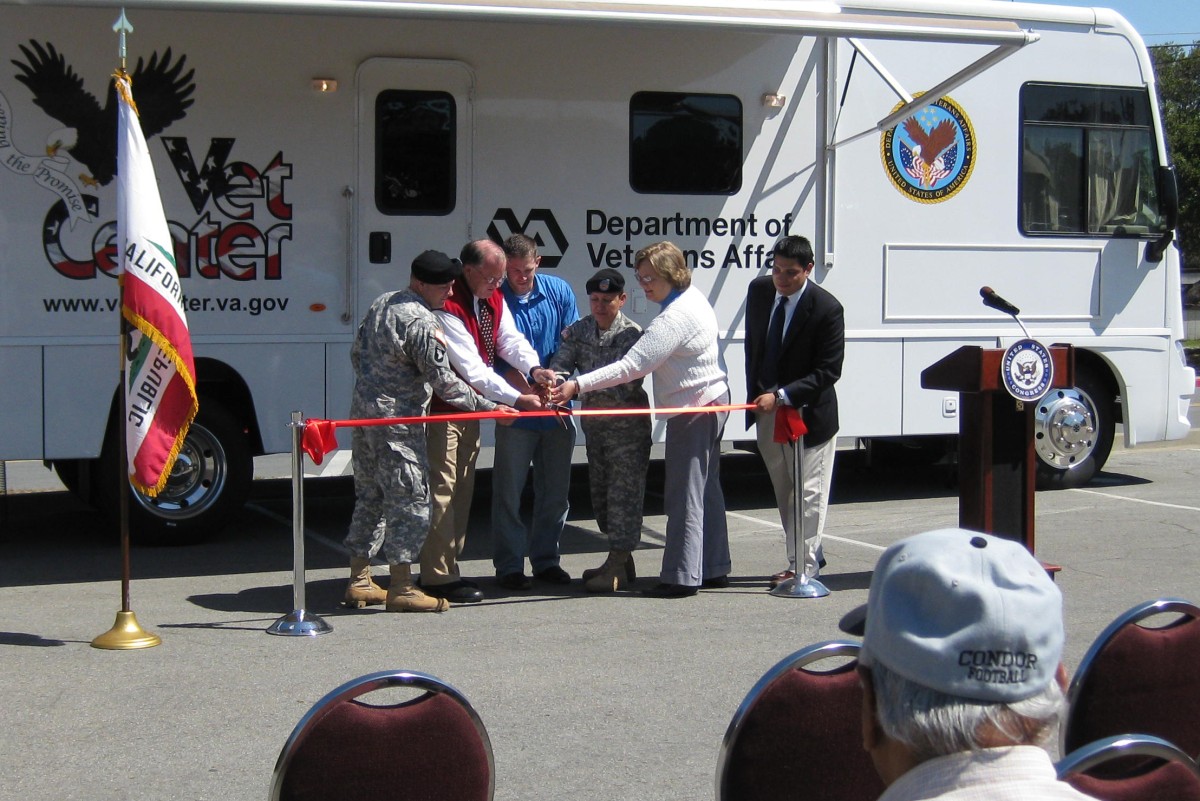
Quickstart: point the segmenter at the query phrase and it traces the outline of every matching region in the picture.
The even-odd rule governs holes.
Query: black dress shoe
[[[522,573],[524,572],[514,572],[501,575],[497,577],[497,584],[504,589],[520,591],[530,589],[532,585],[531,579]]]
[[[540,581],[553,584],[566,585],[571,583],[571,578],[569,574],[558,565],[555,565],[534,573],[534,577]]]
[[[650,597],[661,598],[680,598],[694,596],[700,587],[668,583],[659,583],[651,587],[642,590],[642,594]]]
[[[462,580],[449,583],[421,587],[422,591],[428,596],[443,598],[453,603],[476,603],[482,601],[484,596],[481,590],[466,584]]]
[[[708,589],[719,589],[728,588],[730,585],[729,577],[726,575],[704,579],[701,586]]]

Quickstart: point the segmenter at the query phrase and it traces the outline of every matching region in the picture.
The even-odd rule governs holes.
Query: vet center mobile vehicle
[[[356,325],[372,298],[406,283],[411,257],[428,247],[454,254],[469,239],[523,232],[540,242],[543,267],[578,289],[598,267],[630,268],[635,250],[661,238],[679,243],[717,312],[735,400],[744,390],[742,343],[745,286],[768,269],[771,245],[781,234],[803,234],[815,243],[815,277],[846,309],[846,361],[839,389],[842,437],[867,440],[957,433],[957,397],[920,387],[920,371],[962,345],[1002,346],[1022,336],[1012,319],[980,304],[979,286],[990,285],[1018,306],[1034,337],[1076,347],[1076,385],[1039,403],[1037,433],[1043,484],[1072,486],[1087,482],[1106,460],[1119,420],[1127,444],[1182,438],[1195,376],[1183,359],[1179,253],[1172,242],[1177,206],[1149,57],[1140,37],[1115,12],[988,0],[674,2],[398,0],[141,0],[129,3],[129,67],[172,233],[196,358],[200,412],[166,491],[153,500],[137,496],[135,527],[147,536],[194,538],[218,526],[246,497],[254,455],[290,450],[289,414],[344,419],[353,381],[348,354]],[[115,6],[87,1],[0,2],[0,458],[50,461],[68,486],[102,504],[116,494],[117,293],[112,71],[116,65]],[[635,289],[626,311],[644,325],[655,313]],[[741,416],[732,416],[725,438],[749,441]]]

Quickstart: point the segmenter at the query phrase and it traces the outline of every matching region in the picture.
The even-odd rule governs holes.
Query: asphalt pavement
[[[650,599],[631,593],[588,595],[578,588],[535,585],[531,592],[500,591],[491,578],[487,481],[480,481],[463,571],[480,578],[488,600],[439,615],[403,615],[339,609],[347,568],[340,546],[353,502],[346,478],[306,481],[307,606],[334,629],[315,639],[268,636],[266,627],[292,609],[292,532],[289,482],[258,480],[248,509],[229,528],[202,545],[133,549],[132,607],[143,627],[163,638],[161,646],[139,651],[102,651],[89,642],[111,626],[120,603],[119,553],[105,524],[46,479],[39,464],[10,465],[0,538],[0,665],[4,678],[0,720],[9,734],[0,739],[0,799],[263,799],[279,749],[300,717],[321,695],[354,676],[389,668],[419,669],[447,680],[471,698],[487,727],[495,750],[497,800],[556,801],[565,798],[643,801],[711,798],[718,748],[732,712],[758,677],[784,656],[807,644],[840,637],[837,619],[865,599],[873,565],[882,549],[904,535],[956,524],[958,502],[951,468],[874,464],[851,452],[840,454],[826,536],[826,599],[786,599],[767,596],[765,578],[783,565],[783,541],[765,474],[754,456],[730,453],[722,462],[733,553],[732,586],[677,600]],[[1140,600],[1167,595],[1200,600],[1200,494],[1200,433],[1181,442],[1114,451],[1105,472],[1087,489],[1037,493],[1037,556],[1063,567],[1057,579],[1065,598],[1068,670],[1111,619]],[[562,565],[573,575],[602,561],[606,548],[591,518],[584,471],[577,469]],[[656,580],[664,532],[660,475],[653,474],[638,565],[641,587]]]

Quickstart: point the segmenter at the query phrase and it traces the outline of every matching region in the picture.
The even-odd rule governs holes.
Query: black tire
[[[59,479],[69,492],[84,501],[90,503],[90,494],[89,485],[91,472],[94,468],[95,459],[68,459],[64,460],[53,460],[52,466]]]
[[[1075,388],[1052,390],[1036,405],[1034,427],[1035,449],[1038,456],[1037,483],[1038,489],[1064,489],[1085,486],[1101,470],[1108,458],[1114,441],[1116,417],[1115,395],[1109,384],[1088,364],[1077,363]]]
[[[941,435],[870,438],[868,442],[871,463],[894,468],[928,467],[937,464],[953,451],[953,440],[949,437]]]
[[[248,495],[253,475],[253,461],[243,428],[220,404],[201,397],[199,413],[192,424],[166,486],[154,499],[129,488],[130,539],[142,545],[172,545],[193,544],[217,534],[243,505]],[[102,486],[111,486],[116,482],[114,471],[119,469],[114,441],[101,458]],[[119,512],[113,493],[105,493],[100,506],[112,519],[117,519]]]

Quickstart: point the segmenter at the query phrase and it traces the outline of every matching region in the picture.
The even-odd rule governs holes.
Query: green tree
[[[1171,159],[1176,171],[1180,200],[1178,235],[1186,269],[1200,271],[1200,41],[1191,46],[1170,44],[1153,48],[1151,52],[1157,79],[1161,108]]]

